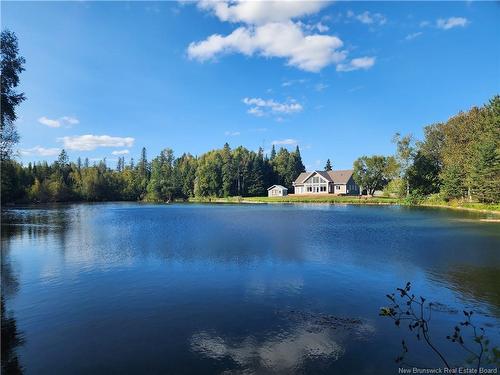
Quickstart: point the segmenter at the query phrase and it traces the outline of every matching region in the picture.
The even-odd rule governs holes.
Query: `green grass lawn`
[[[400,200],[396,198],[382,197],[336,196],[331,195],[317,196],[298,196],[290,195],[283,197],[248,197],[242,198],[243,201],[254,202],[281,203],[328,203],[363,204],[396,204],[400,203]]]
[[[212,197],[206,197],[190,198],[189,202],[212,203],[316,203],[339,204],[383,205],[394,205],[425,206],[450,208],[479,211],[486,211],[500,214],[500,204],[491,204],[463,201],[451,201],[447,202],[443,200],[429,199],[424,199],[417,203],[409,203],[404,199],[390,197],[342,196],[327,195],[315,196],[300,196],[290,195],[283,197],[228,197],[224,198]]]

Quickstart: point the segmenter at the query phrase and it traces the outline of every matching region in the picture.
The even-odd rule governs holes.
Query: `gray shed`
[[[268,191],[268,197],[285,196],[287,195],[288,189],[285,187],[281,185],[273,185],[267,189]]]

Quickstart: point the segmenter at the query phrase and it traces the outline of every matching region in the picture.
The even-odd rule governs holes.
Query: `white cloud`
[[[79,123],[79,121],[77,118],[70,116],[65,116],[61,117],[58,119],[50,119],[45,116],[43,116],[38,119],[38,122],[46,126],[54,128],[58,128],[62,126],[63,125],[74,125]]]
[[[276,140],[271,143],[274,145],[294,145],[298,144],[298,141],[294,139],[292,139],[288,138],[290,139]]]
[[[43,116],[38,119],[38,122],[46,126],[54,128],[57,128],[61,126],[61,124],[59,120],[53,120]]]
[[[202,0],[198,2],[198,8],[213,12],[221,21],[237,23],[240,22],[253,25],[259,25],[272,22],[281,22],[300,17],[317,13],[323,8],[330,4],[326,1],[238,1]]]
[[[321,22],[322,21],[315,23],[311,24],[307,23],[307,24],[300,21],[298,21],[297,24],[298,25],[302,27],[305,30],[311,31],[311,32],[316,30],[321,33],[325,33],[325,32],[329,31],[330,28],[326,25]]]
[[[61,150],[58,148],[45,148],[38,145],[34,147],[27,149],[21,149],[20,151],[22,155],[27,156],[40,156],[45,157],[58,155],[59,154]]]
[[[466,18],[460,17],[449,17],[451,18],[443,19],[441,18],[436,21],[436,26],[441,29],[446,30],[448,30],[455,27],[465,27],[469,22]]]
[[[121,150],[117,150],[112,152],[112,155],[125,155],[129,154],[129,150],[128,149],[125,149]]]
[[[422,35],[424,33],[422,32],[416,32],[408,34],[405,38],[405,40],[410,41],[408,40],[412,40]]]
[[[70,116],[63,116],[60,120],[70,125],[74,125],[79,124],[79,120],[77,118]]]
[[[320,92],[324,90],[330,86],[328,85],[323,83],[319,83],[315,85],[315,90]]]
[[[423,28],[424,27],[426,27],[430,25],[430,22],[425,20],[423,21],[421,21],[419,25]]]
[[[329,27],[320,22],[319,22],[313,26],[320,32],[325,32],[329,31]]]
[[[306,71],[317,72],[326,66],[337,63],[345,59],[346,51],[338,51],[344,44],[337,36],[314,34],[315,29],[322,34],[330,29],[321,22],[313,24],[291,21],[294,19],[314,14],[330,4],[326,1],[224,1],[202,0],[197,3],[199,8],[214,13],[222,22],[241,23],[245,24],[240,26],[227,35],[213,34],[204,40],[190,43],[187,52],[189,58],[204,61],[210,60],[224,54],[239,53],[249,56],[275,57],[286,59],[288,65],[293,66]]]
[[[334,36],[314,34],[310,35],[306,34],[299,25],[290,21],[278,23],[268,23],[263,25],[238,28],[228,35],[213,34],[203,41],[190,43],[188,50],[188,57],[202,61],[210,60],[221,54],[240,53],[249,56],[256,54],[265,57],[277,57],[287,59],[287,64],[306,71],[317,72],[328,65],[345,60],[346,52],[338,50],[344,45],[339,38]]]
[[[247,113],[253,115],[257,117],[261,117],[265,115],[264,111],[257,107],[253,107],[249,109],[248,108]]]
[[[366,70],[372,67],[375,63],[376,58],[374,57],[363,57],[359,58],[356,58],[345,64],[338,64],[337,67],[337,71],[345,72],[357,70],[362,69]]]
[[[368,11],[358,14],[353,13],[355,12],[349,11],[347,13],[347,17],[349,18],[353,18],[361,22],[361,23],[366,24],[372,25],[373,24],[384,25],[387,21],[386,17],[383,14],[379,13],[372,13]]]
[[[278,102],[272,99],[252,98],[243,98],[243,103],[251,107],[247,112],[248,113],[258,117],[261,117],[267,114],[289,114],[301,112],[303,108],[301,104],[292,99],[287,102]]]
[[[224,134],[227,136],[239,136],[241,133],[237,131],[231,132],[233,131],[226,131]]]
[[[99,147],[132,147],[135,139],[131,137],[116,137],[105,135],[89,135],[73,136],[68,136],[57,139],[63,142],[65,148],[72,150],[88,151],[93,150]]]

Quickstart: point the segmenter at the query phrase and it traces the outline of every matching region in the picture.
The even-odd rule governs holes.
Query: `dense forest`
[[[105,160],[90,165],[88,159],[70,162],[66,153],[63,149],[57,160],[51,164],[40,162],[24,166],[14,160],[4,160],[2,166],[2,198],[3,202],[22,201],[39,202],[127,200],[166,201],[193,197],[261,196],[266,194],[266,188],[272,184],[279,183],[289,187],[298,174],[304,170],[299,148],[292,152],[283,147],[276,153],[274,146],[269,158],[263,154],[262,148],[257,152],[251,151],[241,146],[232,150],[226,142],[222,149],[210,151],[197,157],[185,153],[176,158],[171,149],[166,149],[153,159],[148,161],[145,147],[140,158],[135,164],[132,158],[128,164],[124,158],[119,158],[116,168],[112,169],[108,167]]]
[[[145,147],[137,163],[120,158],[115,168],[110,168],[104,160],[90,165],[88,159],[71,161],[63,149],[57,160],[50,164],[46,162],[22,164],[16,160],[13,150],[19,139],[15,125],[17,107],[26,99],[24,94],[16,91],[25,61],[19,54],[16,35],[7,30],[1,33],[1,131],[0,145],[1,167],[1,202],[40,202],[124,200],[167,201],[194,197],[262,196],[266,194],[266,188],[274,184],[280,184],[292,189],[292,183],[304,169],[299,147],[291,152],[284,148],[277,150],[273,147],[268,157],[260,148],[256,153],[241,146],[233,149],[226,143],[222,149],[213,150],[198,156],[185,153],[177,158],[169,147],[149,162]],[[355,180],[369,196],[382,190],[385,195],[401,197],[412,202],[423,200],[463,200],[496,203],[500,202],[500,97],[497,95],[484,105],[455,115],[446,122],[425,126],[423,140],[418,141],[411,135],[396,134],[393,140],[396,148],[394,156],[375,155],[359,157],[353,164]],[[332,169],[329,158],[324,170]]]

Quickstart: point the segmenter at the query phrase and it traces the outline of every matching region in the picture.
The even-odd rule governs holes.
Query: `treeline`
[[[401,136],[397,134],[394,139],[397,149],[395,156],[365,156],[355,161],[354,166],[355,171],[354,175],[357,183],[372,193],[383,188],[386,194],[417,200],[428,198],[440,200],[463,200],[496,203],[500,202],[500,96],[496,96],[482,107],[475,107],[466,112],[462,112],[450,118],[447,122],[429,125],[424,128],[424,140],[415,142],[411,135]]]
[[[90,166],[88,159],[70,162],[64,149],[56,161],[51,164],[46,162],[30,163],[25,166],[14,160],[3,160],[2,165],[2,202],[46,202],[123,200],[168,201],[193,197],[263,196],[270,185],[278,183],[291,188],[292,183],[299,174],[305,170],[298,146],[293,153],[282,147],[277,153],[273,145],[269,158],[260,148],[257,153],[241,146],[233,149],[226,143],[222,149],[212,150],[198,157],[185,153],[176,158],[171,149],[166,149],[149,162],[145,147],[137,163],[132,159],[127,164],[124,157],[120,157],[115,168],[108,167],[105,159]]]

